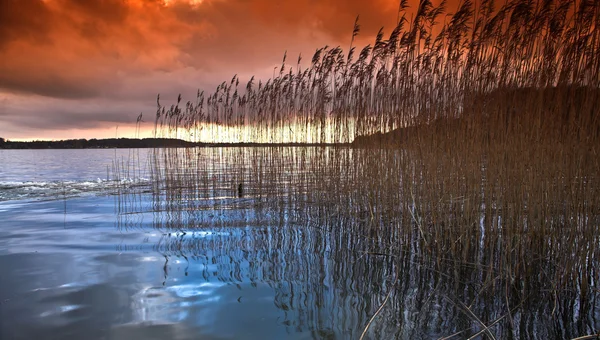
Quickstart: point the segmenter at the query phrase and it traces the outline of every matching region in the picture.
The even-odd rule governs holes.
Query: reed
[[[459,312],[464,323],[437,325],[459,336],[535,337],[537,333],[557,337],[573,337],[593,332],[598,280],[600,205],[598,149],[600,132],[600,2],[584,0],[566,1],[508,1],[499,6],[491,0],[476,3],[464,0],[454,14],[447,15],[445,1],[438,5],[422,0],[410,22],[407,18],[405,1],[401,3],[398,24],[386,39],[381,29],[374,42],[355,55],[355,38],[361,30],[356,19],[347,56],[340,47],[317,49],[308,67],[286,65],[287,55],[274,78],[256,84],[253,77],[243,89],[237,76],[219,85],[213,94],[198,93],[196,101],[164,107],[157,97],[155,136],[250,142],[356,143],[352,146],[294,148],[156,149],[152,158],[154,228],[183,231],[268,225],[287,229],[298,225],[313,233],[311,250],[352,249],[354,254],[335,263],[354,273],[347,261],[365,256],[390,258],[386,276],[386,307],[378,318],[398,320],[393,314],[415,300]],[[158,246],[165,254],[198,252],[200,240],[169,240]],[[292,253],[301,237],[295,234],[277,240]],[[127,226],[131,210],[125,203],[119,208]],[[396,335],[403,337],[421,336],[402,327]],[[535,313],[541,310],[551,315],[540,323]],[[379,314],[379,304],[372,300],[368,309]],[[420,290],[416,298],[406,293],[416,285]],[[435,297],[424,296],[426,289],[435,289]],[[401,320],[418,325],[424,320]],[[561,316],[559,328],[550,325]],[[391,285],[391,278],[404,278]]]
[[[536,332],[559,338],[562,331],[573,337],[591,327],[585,320],[596,309],[598,248],[599,196],[594,161],[586,157],[586,152],[574,153],[565,148],[541,150],[548,159],[503,152],[471,164],[472,155],[448,154],[442,149],[359,149],[347,147],[273,147],[267,148],[158,149],[155,168],[164,171],[153,179],[156,185],[147,204],[122,204],[120,225],[124,228],[136,226],[139,211],[153,215],[152,226],[165,235],[156,249],[167,256],[202,258],[219,249],[222,253],[238,246],[255,255],[278,254],[290,272],[277,274],[279,262],[271,259],[274,278],[254,277],[268,281],[308,279],[324,270],[323,263],[312,266],[313,274],[301,274],[307,264],[293,262],[301,248],[306,261],[331,255],[336,264],[336,275],[358,275],[357,263],[377,261],[380,273],[365,271],[366,286],[387,282],[382,294],[392,293],[372,332],[389,331],[398,318],[393,311],[404,310],[413,303],[429,306],[420,319],[403,320],[440,335],[461,331],[462,337],[482,331],[484,326],[469,326],[474,314],[496,336],[532,337]],[[240,234],[240,240],[186,236],[203,233]],[[435,332],[425,323],[436,318],[434,306],[443,306],[443,319]],[[407,326],[397,329],[400,337],[420,336],[418,331]],[[374,314],[383,298],[374,294],[368,308]],[[571,322],[554,329],[552,321],[560,316]],[[238,197],[237,184],[244,182],[244,197]],[[458,310],[462,321],[454,324],[452,314]],[[583,314],[579,320],[574,312],[579,305]],[[541,309],[548,316],[543,320],[538,318]],[[513,165],[512,160],[524,162],[520,168]],[[399,285],[388,286],[399,276]],[[574,163],[580,165],[575,172],[570,166]],[[341,290],[350,289],[344,280]],[[417,297],[407,292],[418,289]],[[259,259],[243,258],[244,263]],[[296,291],[299,297],[309,292]],[[370,319],[363,315],[363,325]],[[520,318],[520,324],[511,319]]]
[[[595,143],[599,134],[597,109],[600,80],[598,2],[585,0],[569,1],[508,1],[497,9],[494,0],[487,0],[474,5],[472,1],[464,1],[455,13],[446,15],[445,1],[436,7],[428,0],[422,0],[410,23],[406,18],[406,5],[401,3],[399,23],[386,39],[382,28],[372,45],[364,46],[355,60],[354,38],[361,32],[357,18],[347,56],[340,47],[331,48],[327,46],[317,49],[308,67],[302,68],[300,56],[295,67],[288,65],[286,54],[278,71],[272,79],[256,84],[253,77],[243,88],[237,75],[219,85],[211,95],[198,91],[196,101],[183,104],[180,96],[175,105],[164,107],[158,97],[155,124],[156,135],[211,141],[225,139],[243,142],[287,142],[340,143],[351,142],[358,136],[387,132],[404,127],[427,124],[439,119],[460,118],[469,122],[470,130],[486,130],[494,142],[513,137],[574,139]],[[485,142],[478,135],[468,139],[475,143]]]

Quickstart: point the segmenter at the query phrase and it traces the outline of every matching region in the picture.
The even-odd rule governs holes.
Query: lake
[[[231,148],[132,150],[0,150],[0,339],[327,339],[466,338],[569,338],[594,333],[600,328],[596,286],[597,232],[586,244],[576,237],[568,240],[590,251],[580,254],[567,248],[562,237],[540,239],[520,233],[519,245],[544,243],[544,258],[526,248],[511,252],[517,258],[507,270],[504,235],[487,225],[509,227],[508,207],[501,210],[485,198],[471,206],[444,181],[450,207],[479,211],[475,216],[440,213],[424,201],[428,194],[402,174],[408,173],[413,155],[399,150],[355,150],[347,148],[287,148]],[[598,226],[597,207],[580,209],[579,228]],[[556,288],[563,274],[571,271],[588,281]],[[558,211],[545,225],[566,224],[568,213]],[[469,228],[451,229],[455,220]],[[529,200],[526,214],[536,206]]]

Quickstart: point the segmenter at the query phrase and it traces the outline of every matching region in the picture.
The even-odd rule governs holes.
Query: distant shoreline
[[[38,141],[18,142],[8,141],[0,142],[0,149],[8,150],[39,149],[103,149],[126,148],[181,148],[204,147],[282,147],[291,146],[314,147],[341,146],[351,146],[351,143],[257,143],[215,143],[191,142],[179,139],[159,138],[145,138],[141,139],[123,138],[112,138],[108,139],[74,139],[55,141]]]

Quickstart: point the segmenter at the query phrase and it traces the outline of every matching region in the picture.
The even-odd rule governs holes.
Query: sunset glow
[[[135,125],[135,119],[141,111],[148,118],[156,112],[155,96],[160,93],[165,103],[174,101],[180,93],[185,100],[193,100],[198,89],[211,91],[224,80],[237,74],[243,82],[253,77],[264,80],[271,77],[275,66],[279,66],[284,52],[294,64],[299,54],[303,56],[302,66],[308,66],[315,49],[324,45],[345,47],[349,43],[355,18],[360,15],[361,30],[360,43],[370,43],[381,26],[386,27],[389,33],[397,21],[397,2],[392,0],[360,1],[325,0],[317,3],[307,0],[289,2],[262,0],[161,0],[93,0],[85,1],[63,0],[9,0],[0,2],[0,104],[0,137],[16,140],[111,137],[116,126]]]

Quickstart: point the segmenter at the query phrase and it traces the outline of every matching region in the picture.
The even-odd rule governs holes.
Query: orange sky
[[[193,100],[198,89],[210,91],[218,84],[238,73],[243,82],[255,74],[258,79],[270,78],[274,65],[280,65],[284,50],[293,64],[300,52],[304,55],[303,64],[308,64],[316,48],[326,45],[340,46],[346,50],[350,40],[355,17],[360,14],[361,33],[358,45],[370,43],[381,26],[388,34],[396,23],[398,0],[105,0],[0,0],[0,137],[16,140],[77,138],[134,137],[127,124],[135,124],[136,117],[143,112],[149,128],[154,115],[156,95],[160,92],[163,104],[173,103],[180,92],[185,100]]]

